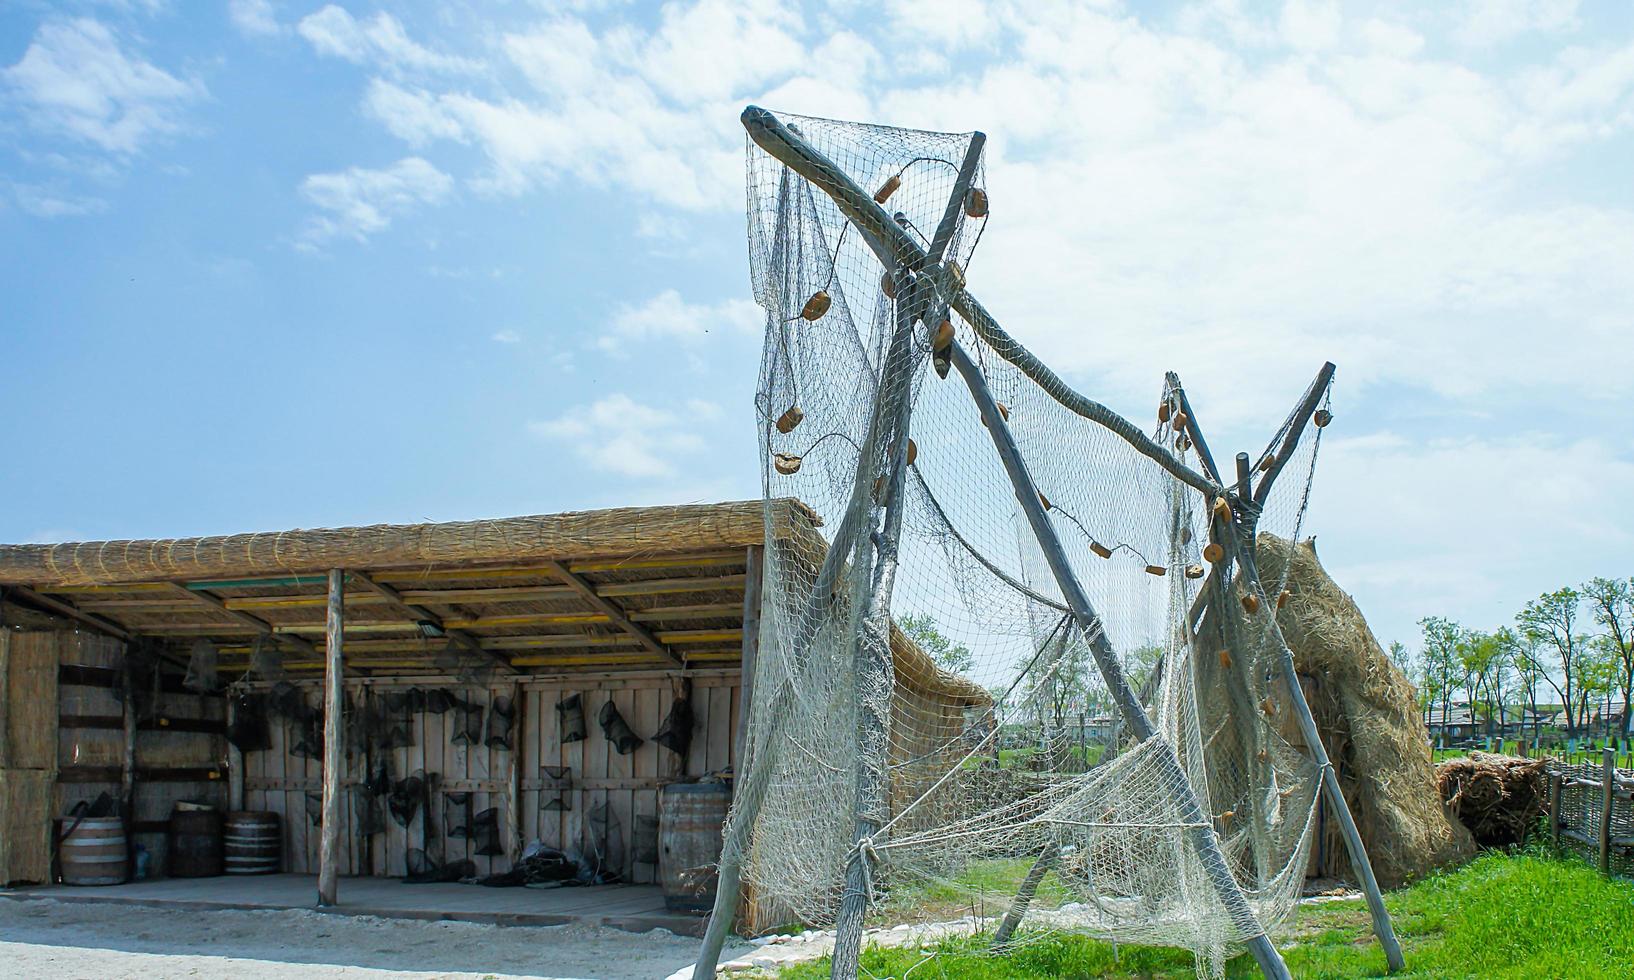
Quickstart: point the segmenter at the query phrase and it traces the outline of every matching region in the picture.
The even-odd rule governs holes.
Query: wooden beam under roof
[[[5,594],[22,599],[31,604],[60,614],[90,627],[102,633],[129,643],[138,640],[138,634],[109,618],[88,613],[78,608],[73,602],[42,594],[25,586],[9,586],[4,589]],[[184,661],[162,650],[154,650],[156,656],[173,666],[185,669],[187,665]]]
[[[206,591],[191,589],[179,583],[167,583],[174,594],[191,597],[194,601],[239,624],[251,628],[256,632],[283,642],[315,658],[321,654],[312,643],[298,637],[275,633],[272,624],[246,613],[226,608],[222,599]],[[347,666],[346,671],[349,676],[359,676],[353,668]]]
[[[487,657],[510,674],[515,672],[508,659],[494,651],[483,648],[473,636],[461,629],[446,627],[442,618],[424,607],[407,603],[400,592],[388,585],[376,581],[367,574],[353,571],[352,578],[366,588],[385,598],[387,606],[418,624],[422,622],[430,623],[448,638],[462,647]]]
[[[664,658],[677,667],[685,667],[684,662],[646,628],[632,620],[621,606],[599,594],[593,585],[572,571],[563,563],[551,562],[548,567],[569,587],[576,591],[595,608],[606,614],[612,623],[634,638],[647,650]]]

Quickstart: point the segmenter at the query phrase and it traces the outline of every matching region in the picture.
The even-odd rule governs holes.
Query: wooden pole
[[[525,842],[523,832],[523,809],[521,785],[521,774],[525,760],[524,753],[527,746],[525,735],[527,731],[527,701],[520,681],[514,681],[511,688],[512,706],[514,713],[508,776],[509,811],[510,833],[508,837],[508,859],[513,863],[520,860]]]
[[[229,738],[227,746],[229,791],[228,796],[229,810],[240,811],[244,809],[245,777],[242,752]],[[230,689],[226,699],[226,712],[228,733],[233,732],[236,719],[236,696]]]
[[[1367,900],[1374,931],[1386,955],[1389,973],[1405,969],[1404,958],[1365,847],[1320,734],[1298,676],[1293,656],[1276,620],[1276,605],[1264,590],[1253,554],[1234,533],[1228,535],[1246,585],[1259,600],[1258,616],[1265,618],[1268,636],[1277,644],[1280,671],[1288,687],[1291,706],[1313,760],[1320,769],[1322,788],[1345,842],[1352,867]],[[1222,615],[1231,615],[1230,606],[1221,608]]]
[[[1085,637],[1090,639],[1090,650],[1121,716],[1138,741],[1145,742],[1156,734],[1155,726],[1140,705],[1118,659],[1042,505],[1037,488],[982,373],[955,340],[951,352],[953,364],[969,388],[1014,488],[1014,492],[1054,577]],[[1253,913],[1220,848],[1211,817],[1205,813],[1171,746],[1156,758],[1163,770],[1161,777],[1184,789],[1179,801],[1190,841],[1220,900],[1266,978],[1292,978],[1285,963]]]
[[[121,812],[127,841],[134,840],[138,715],[136,701],[136,684],[129,649],[127,645],[123,658],[122,688],[124,696],[122,708],[123,740],[123,753],[121,773]],[[132,845],[128,850],[128,873],[134,878],[136,850]],[[162,873],[162,869],[153,869]]]
[[[867,447],[877,453],[879,442],[887,445],[880,474],[887,479],[884,521],[878,533],[869,535],[872,549],[871,588],[854,643],[858,755],[853,845],[835,930],[835,945],[831,961],[831,980],[855,980],[859,972],[863,924],[870,898],[872,840],[889,817],[887,761],[894,673],[890,642],[890,605],[897,565],[900,528],[905,499],[908,434],[912,408],[911,383],[917,357],[912,349],[913,325],[924,298],[923,290],[911,287],[905,268],[895,269],[898,293],[897,328],[884,370],[877,401],[875,429],[879,440]],[[858,483],[872,475],[871,454],[860,459]],[[950,208],[963,199],[963,191],[957,191]],[[974,167],[973,157],[967,160],[966,174]]]
[[[1561,808],[1563,797],[1563,777],[1558,773],[1552,773],[1549,777],[1549,825],[1551,845],[1554,850],[1558,851],[1560,847],[1561,827]]]
[[[326,628],[324,711],[324,752],[318,892],[318,906],[323,907],[338,905],[338,869],[341,823],[341,771],[343,763],[343,722],[342,713],[343,669],[344,571],[337,569],[329,571]]]
[[[1608,746],[1603,748],[1601,805],[1598,826],[1598,866],[1602,875],[1610,875],[1611,832],[1617,771],[1615,749]]]
[[[745,560],[746,568],[744,596],[742,610],[742,659],[741,664],[738,726],[734,738],[734,775],[741,769],[744,746],[753,694],[755,662],[757,658],[763,588],[764,560],[764,545],[756,545],[747,547]]]

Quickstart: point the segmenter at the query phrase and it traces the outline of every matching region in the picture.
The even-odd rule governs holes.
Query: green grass
[[[1403,978],[1572,978],[1576,980],[1621,980],[1634,974],[1634,883],[1602,879],[1588,864],[1538,853],[1510,854],[1488,853],[1467,866],[1389,895],[1387,901],[1409,965]],[[1079,936],[1055,934],[1025,944],[1004,957],[987,953],[985,936],[946,941],[925,953],[918,948],[868,949],[862,958],[864,976],[902,980],[911,969],[914,980],[1035,980],[1039,978],[1149,978],[1153,980],[1185,980],[1195,976],[1192,957],[1184,951],[1122,946],[1115,957],[1111,945]],[[1385,961],[1371,934],[1366,910],[1359,901],[1301,908],[1290,935],[1278,939],[1293,976],[1326,980],[1384,976]],[[827,959],[782,970],[780,980],[817,980],[828,977]],[[1243,954],[1227,963],[1227,976],[1245,978],[1259,975],[1252,959]],[[994,866],[980,871],[998,884],[1015,870]]]

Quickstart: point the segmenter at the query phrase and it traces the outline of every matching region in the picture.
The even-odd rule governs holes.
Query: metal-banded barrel
[[[213,809],[178,809],[171,814],[168,830],[168,869],[170,876],[179,878],[216,876],[223,873],[223,828],[221,812]]]
[[[75,818],[69,817],[63,820],[63,828],[72,828],[60,845],[59,854],[63,883],[73,885],[114,885],[124,883],[128,876],[128,851],[126,833],[119,817],[88,817],[75,822]]]
[[[672,911],[707,913],[713,908],[718,882],[718,868],[722,847],[722,831],[732,797],[731,783],[722,782],[669,784],[663,787],[660,800],[659,879],[667,908]]]
[[[230,875],[269,874],[280,872],[281,864],[281,828],[278,814],[270,811],[231,811],[226,814],[224,834],[225,872]]]

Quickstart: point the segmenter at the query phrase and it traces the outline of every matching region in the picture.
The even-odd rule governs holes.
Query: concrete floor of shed
[[[338,889],[338,906],[316,910],[317,890],[316,875],[280,874],[274,875],[158,879],[111,886],[74,886],[58,885],[0,889],[0,896],[19,899],[48,898],[62,902],[119,904],[172,909],[229,910],[306,909],[331,914],[524,926],[588,925],[640,932],[661,928],[685,936],[701,936],[707,917],[668,912],[660,888],[649,885],[611,885],[547,889],[486,887],[453,883],[408,884],[389,878],[341,878]]]

